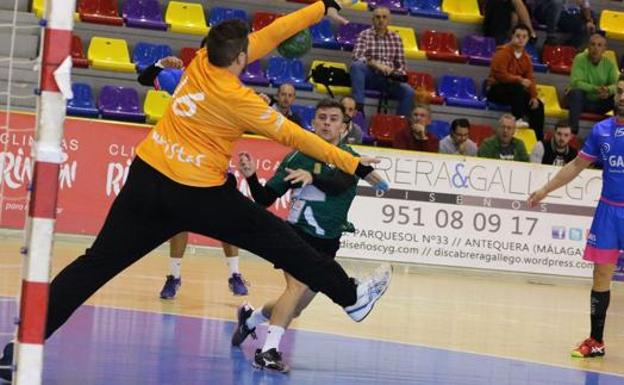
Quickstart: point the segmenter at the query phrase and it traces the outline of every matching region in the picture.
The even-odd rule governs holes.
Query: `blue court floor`
[[[174,384],[231,385],[261,384],[266,385],[290,384],[305,385],[387,385],[410,384],[445,385],[535,385],[546,384],[569,385],[624,385],[624,377],[550,366],[509,359],[402,344],[296,330],[288,332],[282,344],[285,357],[293,368],[289,375],[265,372],[253,369],[250,364],[255,346],[251,341],[246,341],[241,349],[231,348],[229,340],[234,326],[234,322],[228,321],[87,306],[83,306],[49,341],[46,347],[44,385],[170,385]],[[15,312],[15,300],[8,298],[0,298],[0,343],[4,344],[9,339]]]

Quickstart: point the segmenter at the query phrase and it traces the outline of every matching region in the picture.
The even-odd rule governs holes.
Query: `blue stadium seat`
[[[444,138],[449,135],[450,131],[450,123],[440,120],[433,120],[430,125],[427,126],[427,131],[433,134],[440,140]]]
[[[228,20],[238,19],[246,23],[248,22],[248,18],[247,14],[244,10],[240,9],[221,7],[214,7],[210,10],[209,25],[213,26],[222,22]]]
[[[446,104],[450,106],[455,106],[482,109],[486,109],[486,102],[482,100],[478,97],[474,81],[468,77],[460,77],[445,75],[440,80],[438,86],[438,94],[444,98]]]
[[[93,93],[90,85],[83,83],[73,83],[72,88],[73,98],[67,102],[66,110],[68,115],[96,118],[99,116],[99,111],[96,107],[94,101]]]
[[[330,49],[334,49],[339,50],[340,46],[331,28],[331,22],[327,19],[323,19],[322,21],[316,24],[311,26],[309,29],[311,33],[313,45],[315,47]]]
[[[172,55],[172,49],[167,45],[160,45],[152,44],[144,42],[140,42],[135,45],[133,50],[132,59],[133,63],[135,63],[139,71],[143,71],[147,67],[162,58]]]
[[[525,48],[533,64],[533,70],[536,72],[544,73],[548,71],[548,66],[540,61],[540,56],[535,46],[531,44],[527,44]]]
[[[442,0],[404,0],[404,5],[408,10],[411,15],[431,18],[442,19],[448,19],[448,14],[441,10],[441,6]]]
[[[266,75],[267,79],[271,82],[272,86],[279,87],[281,84],[288,83],[292,84],[296,89],[300,90],[313,91],[313,85],[306,81],[306,72],[302,61],[298,59],[289,59],[278,56],[274,56],[269,59]]]
[[[300,118],[302,123],[302,127],[310,131],[314,131],[312,125],[312,121],[315,115],[315,106],[293,105],[291,107],[291,111]]]

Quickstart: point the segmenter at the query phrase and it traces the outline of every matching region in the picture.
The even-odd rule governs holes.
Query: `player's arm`
[[[264,207],[268,207],[274,203],[276,199],[283,195],[289,188],[288,183],[284,181],[285,167],[286,161],[282,161],[279,168],[269,182],[264,187],[259,181],[256,172],[256,161],[248,152],[239,152],[239,169],[246,179],[250,189],[251,194],[255,202]]]
[[[269,25],[249,35],[249,46],[248,51],[250,63],[265,56],[275,49],[280,43],[308,27],[317,23],[327,14],[335,20],[342,22],[336,12],[340,10],[341,6],[349,1],[339,0],[325,0],[317,2],[277,19]]]
[[[342,171],[337,169],[334,169],[321,175],[313,174],[313,179],[312,184],[320,190],[329,195],[339,195],[358,183],[357,182],[357,178]]]
[[[552,179],[539,189],[529,195],[528,202],[530,207],[534,206],[547,196],[551,192],[567,184],[580,174],[579,173],[588,167],[593,163],[593,160],[583,156],[584,155],[579,155],[572,161],[567,164],[562,168],[559,171]]]

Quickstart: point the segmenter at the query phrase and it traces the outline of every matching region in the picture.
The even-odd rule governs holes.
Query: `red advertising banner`
[[[108,121],[73,118],[67,118],[65,122],[65,133],[62,146],[68,157],[60,167],[59,184],[59,199],[57,213],[56,231],[62,233],[95,235],[102,225],[111,204],[126,180],[129,166],[135,154],[135,146],[148,134],[149,126]],[[0,131],[0,201],[2,205],[0,211],[0,227],[23,228],[27,207],[27,191],[32,179],[31,166],[34,160],[31,156],[31,147],[34,140],[35,115],[27,113],[10,113],[8,128]],[[261,138],[247,137],[238,142],[234,154],[246,150],[256,158],[259,178],[263,181],[271,177],[288,150],[285,146]],[[286,215],[290,198],[288,194],[276,201],[270,210],[282,217]],[[238,171],[235,164],[230,167],[237,178],[239,190],[249,197],[249,190],[245,180]],[[215,243],[202,237],[193,236],[190,242],[214,245]],[[6,114],[0,111],[0,122],[5,122]]]

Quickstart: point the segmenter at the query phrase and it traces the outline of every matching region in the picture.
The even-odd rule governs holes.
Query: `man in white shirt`
[[[441,140],[439,146],[439,152],[446,154],[454,154],[468,156],[476,156],[478,149],[476,143],[469,139],[470,122],[464,118],[452,120],[450,134]]]

